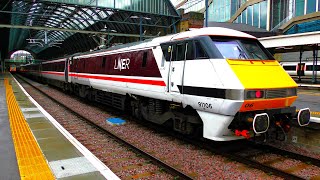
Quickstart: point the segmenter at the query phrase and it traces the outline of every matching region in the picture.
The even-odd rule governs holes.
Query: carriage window
[[[147,61],[147,56],[148,52],[146,52],[148,51],[144,52],[143,56],[142,67],[146,67]]]
[[[313,71],[314,68],[314,71],[320,71],[320,65],[314,65],[316,66],[311,65],[307,65],[306,67],[306,71]]]
[[[186,60],[185,59],[185,44],[177,44],[176,47],[176,61]]]
[[[187,52],[186,59],[189,60],[193,60],[194,58],[194,49],[193,42],[191,41],[187,43]]]
[[[102,63],[102,67],[105,67],[106,61],[106,57],[103,57]]]
[[[295,71],[296,70],[296,66],[295,65],[289,66],[285,65],[282,67],[286,70],[290,70]]]
[[[196,41],[195,44],[196,54],[196,58],[199,59],[204,59],[208,58],[208,57],[199,41]]]

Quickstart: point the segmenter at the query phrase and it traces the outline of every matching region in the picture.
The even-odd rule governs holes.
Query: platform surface
[[[88,150],[75,139],[44,110],[35,102],[13,78],[10,74],[0,74],[0,128],[0,140],[1,144],[0,149],[0,179],[21,179],[34,179],[40,177],[42,179],[120,179],[112,172]],[[17,104],[18,110],[13,105]],[[45,166],[49,167],[47,171]],[[9,91],[12,91],[10,96]],[[54,175],[51,178],[50,174]],[[11,125],[10,129],[9,121]]]
[[[0,73],[0,178],[1,180],[12,179],[20,179],[20,176],[18,168],[16,156],[14,147],[12,139],[12,136],[8,119],[8,112],[6,100],[6,96],[4,82],[4,75]]]

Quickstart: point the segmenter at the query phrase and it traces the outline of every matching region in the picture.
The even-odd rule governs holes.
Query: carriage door
[[[64,71],[65,77],[65,81],[66,83],[69,82],[68,79],[68,75],[69,71],[68,73],[69,65],[68,61],[69,63],[69,58],[67,58],[65,62],[65,67]]]
[[[185,61],[186,47],[186,43],[184,42],[173,45],[173,47],[170,64],[169,78],[169,84],[168,82],[169,87],[169,91],[172,92],[181,93],[182,95],[183,78],[184,65]],[[180,92],[179,90],[180,88]]]
[[[298,63],[297,71],[297,75],[300,76],[304,76],[305,74],[305,70],[304,72],[305,67],[305,63]]]

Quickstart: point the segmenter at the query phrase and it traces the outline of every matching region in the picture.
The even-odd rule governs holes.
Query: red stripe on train
[[[101,76],[89,75],[85,75],[73,74],[74,73],[68,75],[70,76],[84,78],[96,79],[101,80],[107,80],[111,81],[124,82],[140,84],[156,85],[159,86],[166,86],[166,83],[165,85],[164,81],[153,80],[137,79],[124,78],[110,77]]]
[[[136,79],[124,78],[110,77],[102,76],[90,75],[86,75],[70,73],[69,76],[73,77],[86,78],[92,79],[105,80],[121,82],[133,83],[140,84],[144,84],[160,86],[166,86],[165,82],[163,81],[154,80]],[[64,76],[64,72],[40,72],[43,74],[49,74],[61,76]]]

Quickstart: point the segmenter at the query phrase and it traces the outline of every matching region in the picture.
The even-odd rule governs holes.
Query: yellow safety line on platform
[[[35,139],[20,109],[16,100],[13,92],[12,87],[9,83],[8,79],[5,79],[4,82],[6,90],[6,94],[8,109],[9,118],[12,135],[13,140],[16,153],[17,160],[20,173],[21,179],[25,180],[26,179],[55,179],[42,152]]]
[[[320,112],[311,112],[312,115],[320,115]]]
[[[316,112],[312,111],[309,113],[312,115],[320,115],[320,112]],[[297,109],[296,112],[299,112],[299,109]]]

